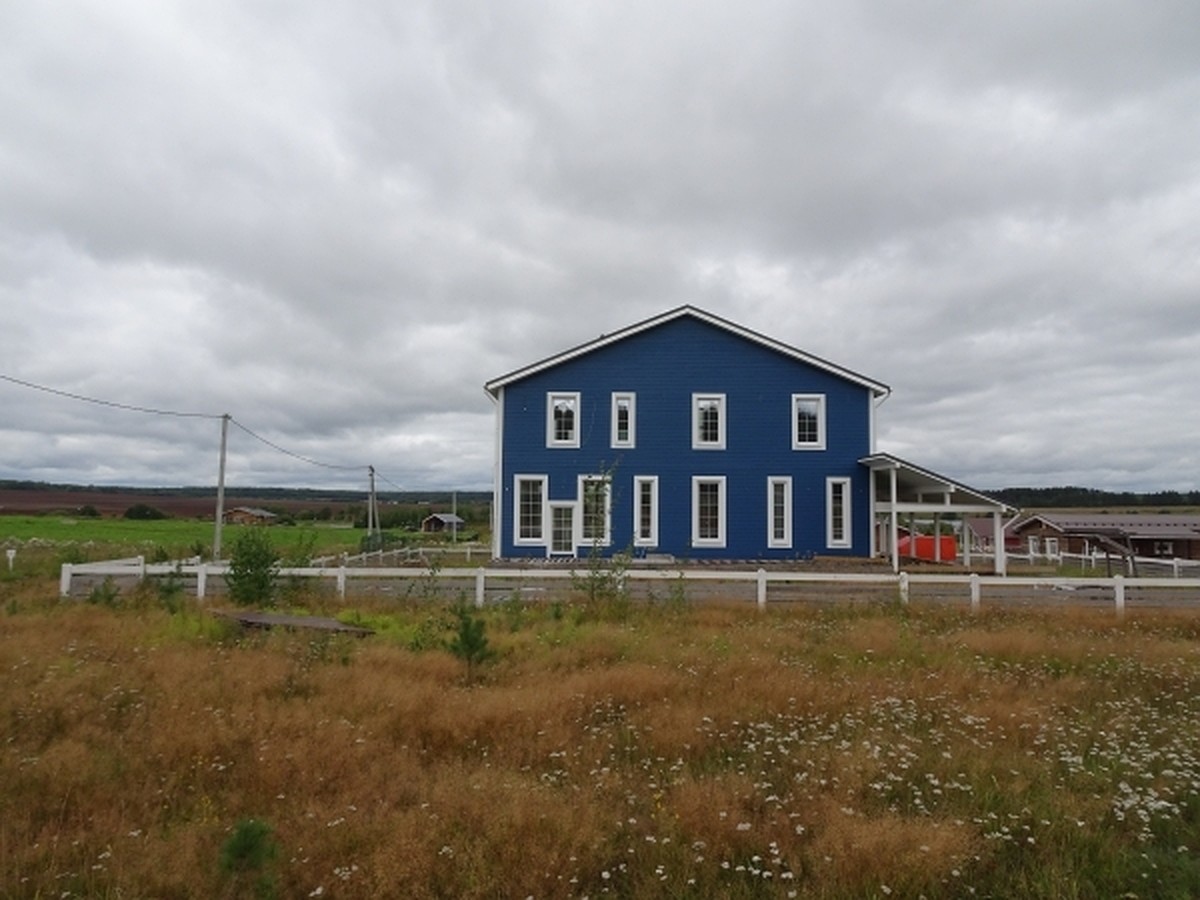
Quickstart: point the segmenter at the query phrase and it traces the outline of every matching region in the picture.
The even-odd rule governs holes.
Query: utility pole
[[[224,510],[224,494],[228,427],[231,416],[227,413],[221,416],[221,435],[216,505],[212,557],[214,561],[219,561],[221,557],[221,547]]]
[[[369,478],[368,519],[367,525],[368,539],[379,530],[378,525],[378,514],[376,497],[375,476],[375,470],[373,465],[368,466]]]

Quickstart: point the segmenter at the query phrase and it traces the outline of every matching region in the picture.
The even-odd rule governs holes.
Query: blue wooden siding
[[[867,471],[857,461],[870,452],[871,388],[691,317],[676,318],[503,386],[503,419],[499,522],[502,532],[500,551],[503,556],[545,556],[545,547],[516,546],[513,540],[514,475],[548,475],[550,501],[577,501],[579,474],[612,474],[612,541],[606,553],[633,549],[634,477],[659,476],[659,542],[656,551],[684,558],[791,558],[813,553],[864,555],[869,552],[870,526]],[[726,480],[726,547],[697,549],[691,545],[693,476],[723,476]],[[792,450],[792,397],[794,393],[825,394],[826,444],[825,450]],[[579,449],[546,448],[546,395],[556,392],[580,392]],[[692,449],[692,394],[725,394],[726,442],[724,450]],[[851,548],[830,550],[826,542],[826,478],[851,478]],[[792,477],[792,548],[768,548],[768,477]],[[611,406],[613,392],[636,393],[636,447],[612,449]]]

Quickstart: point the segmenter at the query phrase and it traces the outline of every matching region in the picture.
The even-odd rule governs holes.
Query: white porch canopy
[[[873,523],[878,523],[881,516],[886,518],[888,526],[886,549],[894,571],[899,572],[899,520],[901,515],[918,516],[932,516],[937,526],[942,515],[971,516],[991,515],[993,521],[995,562],[995,574],[1006,574],[1006,559],[1004,545],[1004,516],[1016,512],[1013,507],[953,480],[886,453],[876,453],[858,460],[871,471],[871,517]],[[970,564],[969,547],[964,530],[964,562]],[[875,545],[877,528],[872,528],[872,555],[879,551]],[[935,541],[935,547],[940,549],[940,541]]]

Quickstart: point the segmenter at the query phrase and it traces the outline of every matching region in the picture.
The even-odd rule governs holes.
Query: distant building
[[[459,532],[465,523],[463,519],[455,514],[445,513],[436,513],[423,518],[421,525],[421,532],[428,533]]]
[[[242,506],[228,510],[223,517],[226,524],[243,525],[269,525],[274,523],[278,517],[270,511],[260,508]]]
[[[1081,554],[1110,550],[1141,557],[1176,558],[1192,560],[1200,559],[1200,516],[1188,514],[1122,513],[1091,512],[1073,513],[1041,512],[1009,525],[1009,531],[1024,552],[1053,557],[1065,552]]]

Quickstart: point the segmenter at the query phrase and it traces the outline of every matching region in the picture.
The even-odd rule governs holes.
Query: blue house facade
[[[874,409],[890,390],[883,384],[694,307],[684,306],[496,378],[485,386],[497,406],[493,553],[499,557],[565,557],[620,553],[667,555],[680,559],[796,559],[816,554],[866,556],[874,553],[875,471],[861,462],[874,453]]]

